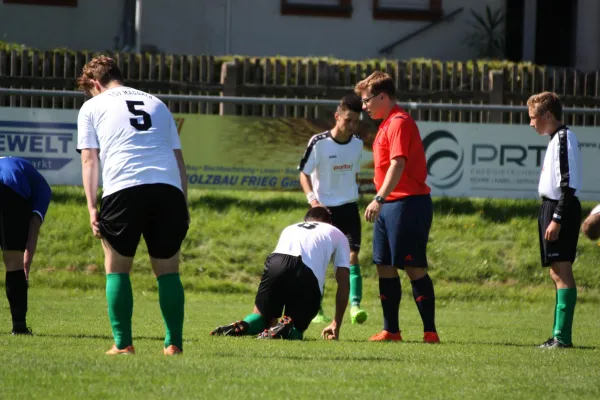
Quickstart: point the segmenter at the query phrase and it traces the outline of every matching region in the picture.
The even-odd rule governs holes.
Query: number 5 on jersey
[[[136,118],[130,118],[130,125],[139,131],[148,131],[152,126],[152,121],[150,115],[146,112],[135,107],[144,107],[144,101],[126,101],[127,106],[131,114],[136,115]],[[142,123],[140,123],[139,117],[142,117],[143,119]]]

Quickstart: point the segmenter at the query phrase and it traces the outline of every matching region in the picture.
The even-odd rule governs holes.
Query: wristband
[[[314,192],[310,192],[306,195],[309,205],[312,201],[317,200],[316,194],[315,196]]]
[[[377,196],[374,197],[374,200],[381,204],[383,204],[385,201],[386,200],[382,197],[377,195]]]

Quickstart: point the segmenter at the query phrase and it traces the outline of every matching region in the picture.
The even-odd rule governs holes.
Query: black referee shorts
[[[159,259],[169,259],[179,251],[188,229],[188,213],[184,196],[181,190],[171,185],[165,184],[145,184],[124,189],[103,198],[101,204],[99,229],[104,239],[122,256],[131,257],[135,255],[141,236],[143,234],[150,256]]]
[[[30,222],[32,213],[32,209],[29,201],[21,196],[9,187],[0,182],[0,248],[4,251],[25,251],[28,239]]]
[[[361,220],[357,202],[352,202],[338,206],[326,207],[330,210],[332,218],[332,224],[340,230],[348,239],[351,251],[359,252],[361,244]]]
[[[320,309],[321,293],[317,279],[312,270],[303,263],[302,258],[283,254],[273,253],[267,257],[262,277],[258,289],[255,301],[255,305],[263,316],[268,320],[281,317],[285,307],[285,315],[292,318],[294,325],[299,331],[304,332]]]
[[[575,197],[572,205],[562,217],[561,227],[557,241],[548,241],[544,239],[545,233],[552,220],[558,201],[544,198],[540,210],[538,218],[538,223],[540,251],[542,266],[548,267],[554,262],[569,262],[573,263],[576,257],[576,253],[582,216],[580,201]]]

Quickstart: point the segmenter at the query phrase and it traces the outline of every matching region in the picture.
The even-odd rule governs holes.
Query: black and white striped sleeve
[[[317,142],[322,139],[321,135],[314,135],[310,140],[302,158],[298,166],[298,170],[306,174],[310,174],[316,169],[317,165],[317,154],[316,146]]]
[[[558,137],[558,156],[560,175],[559,185],[561,194],[558,204],[553,215],[553,222],[561,223],[563,217],[568,211],[571,206],[572,208],[576,190],[571,183],[573,166],[570,162],[573,158],[570,154],[570,147],[568,137],[568,132],[566,129],[562,129],[557,133]]]

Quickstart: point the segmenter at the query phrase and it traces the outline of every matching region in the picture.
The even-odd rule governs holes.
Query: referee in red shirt
[[[424,343],[440,343],[435,324],[435,300],[433,283],[427,272],[426,250],[433,213],[430,189],[426,183],[427,174],[425,153],[418,128],[413,118],[396,104],[396,93],[394,81],[389,74],[377,71],[356,85],[355,92],[362,98],[363,108],[373,120],[383,120],[373,144],[374,170],[374,182],[377,194],[365,211],[365,217],[368,222],[374,222],[373,247],[373,261],[377,266],[381,302],[383,310],[384,324],[383,331],[370,337],[370,341],[401,341],[398,315],[402,292],[398,269],[404,269],[411,281],[413,295],[424,325]]]

